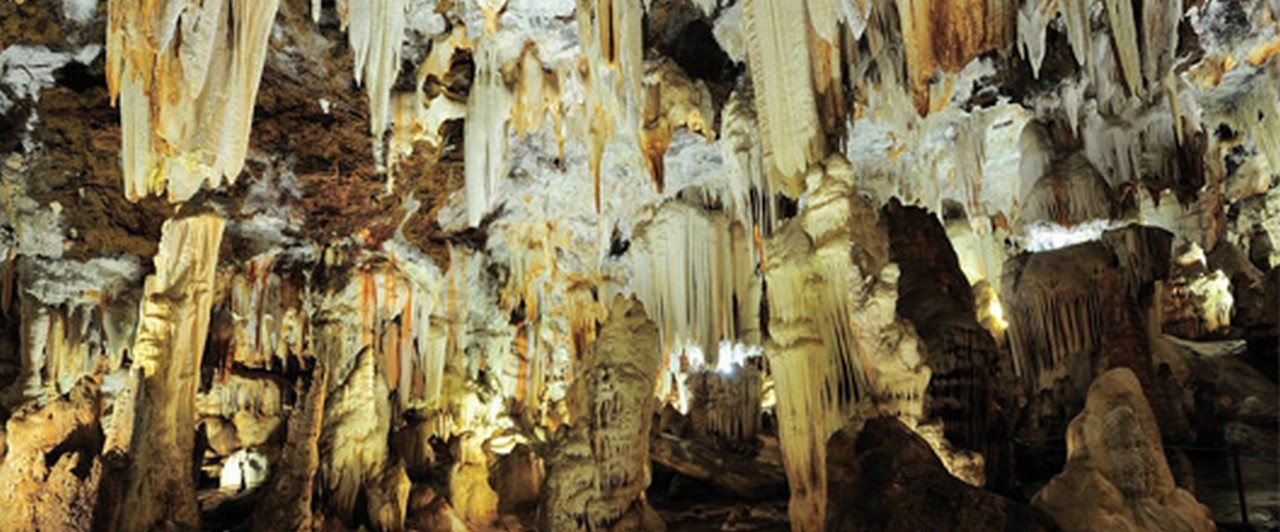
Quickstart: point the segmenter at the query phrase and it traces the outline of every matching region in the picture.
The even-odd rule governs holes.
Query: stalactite
[[[499,44],[490,35],[480,39],[474,54],[476,73],[468,98],[464,137],[467,214],[468,225],[477,226],[497,195],[500,182],[507,175],[507,139],[511,97],[503,81]]]
[[[769,183],[768,172],[764,164],[756,111],[753,105],[753,95],[747,90],[737,90],[730,96],[721,113],[721,147],[732,170],[740,176],[732,182],[742,184],[741,192],[732,201],[740,207],[734,208],[746,221],[743,227],[750,227],[753,234],[753,240],[760,240],[754,247],[761,251],[763,238],[771,234],[778,221],[776,202],[765,200],[773,196]]]
[[[919,0],[895,0],[908,70],[909,84],[917,112],[922,116],[927,114],[932,105],[929,88],[930,82],[938,68],[948,72],[958,72],[975,57],[989,50],[1003,48],[1013,41],[1016,8],[1007,0],[957,0],[938,2]],[[1033,59],[1033,64],[1038,64],[1038,59]]]
[[[724,216],[707,212],[685,202],[676,201],[665,204],[648,224],[639,228],[633,243],[632,284],[636,294],[662,331],[663,351],[679,350],[686,342],[695,345],[707,356],[716,352],[719,342],[738,339],[739,332],[757,328],[749,322],[758,315],[748,304],[759,300],[760,283],[756,274],[756,257],[746,251],[750,245],[744,231]]]
[[[1273,173],[1280,172],[1280,91],[1275,80],[1280,79],[1280,63],[1273,61],[1269,66],[1252,72],[1242,68],[1228,74],[1221,85],[1213,91],[1222,96],[1202,108],[1205,124],[1221,123],[1252,137],[1255,146],[1270,166]]]
[[[642,90],[644,71],[643,26],[644,6],[641,0],[578,0],[576,14],[582,47],[582,57],[577,66],[584,86],[587,118],[584,123],[588,147],[588,164],[594,187],[594,211],[600,214],[602,206],[602,166],[605,146],[617,136],[633,140],[632,134],[639,134],[645,95]]]
[[[357,85],[364,84],[369,101],[370,131],[374,138],[375,155],[381,146],[381,139],[391,119],[391,91],[400,68],[401,46],[405,34],[406,0],[367,0],[350,2],[347,10],[339,12],[348,33],[349,44],[353,52],[354,76]]]
[[[1104,0],[1113,41],[1118,58],[1125,84],[1130,94],[1137,95],[1142,89],[1142,56],[1139,46],[1138,23],[1134,14],[1132,3],[1124,0]]]
[[[1058,9],[1066,26],[1068,39],[1071,46],[1078,65],[1088,67],[1092,58],[1090,35],[1090,17],[1089,8],[1094,0],[1059,0]]]
[[[517,62],[518,75],[517,88],[512,107],[512,126],[518,135],[528,135],[541,129],[548,113],[553,121],[553,127],[557,140],[558,154],[563,158],[564,152],[560,83],[557,73],[544,65],[539,53],[537,45],[532,41],[527,41]]]
[[[120,105],[125,196],[134,201],[167,190],[170,201],[185,201],[206,185],[216,189],[224,180],[234,183],[244,164],[257,92],[271,28],[280,0],[187,0],[173,5],[152,3],[110,3],[108,7],[107,78],[112,96]]]
[[[664,186],[664,158],[675,130],[682,126],[693,132],[705,136],[709,142],[714,140],[715,133],[710,124],[715,115],[710,94],[703,81],[693,81],[672,61],[664,59],[646,63],[644,80],[644,107],[643,124],[640,137],[641,149],[645,154],[650,176],[658,192],[662,193]]]
[[[443,90],[428,100],[425,87],[430,77],[447,86],[453,75],[454,62],[459,60],[461,52],[470,50],[471,44],[468,39],[465,25],[459,25],[446,35],[438,36],[432,40],[432,50],[419,66],[416,72],[416,81],[413,92],[398,92],[390,94],[390,125],[391,133],[387,150],[387,172],[393,179],[400,163],[411,155],[419,143],[424,143],[431,148],[441,149],[445,143],[440,130],[447,121],[465,119],[467,111],[466,102],[459,101]],[[393,181],[389,180],[389,191]]]
[[[753,86],[766,174],[774,185],[772,189],[791,197],[797,197],[804,189],[802,177],[809,164],[819,159],[825,150],[814,96],[812,66],[809,51],[808,23],[806,18],[797,14],[805,8],[800,0],[781,2],[749,0],[743,5],[748,46],[748,60]]]
[[[155,263],[156,272],[146,279],[138,330],[132,353],[135,366],[142,368],[143,376],[132,447],[134,451],[128,474],[128,486],[119,516],[121,529],[136,530],[199,522],[194,480],[188,466],[193,453],[196,416],[196,394],[212,304],[215,269],[225,221],[213,214],[202,214],[165,223]]]

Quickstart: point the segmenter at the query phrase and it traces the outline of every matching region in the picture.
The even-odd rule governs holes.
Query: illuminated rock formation
[[[1216,530],[1206,507],[1197,502],[1191,493],[1176,486],[1167,463],[1155,417],[1134,374],[1126,369],[1117,369],[1103,374],[1090,386],[1084,411],[1071,422],[1067,435],[1067,465],[1063,473],[1057,476],[1035,496],[1032,503],[1048,512],[1066,530],[1095,530],[1101,528],[1123,530]]]
[[[650,481],[648,436],[653,403],[652,383],[659,367],[658,332],[638,302],[619,298],[614,302],[600,335],[571,391],[572,425],[558,440],[548,460],[545,498],[539,511],[541,523],[551,530],[663,530],[662,522],[645,501],[644,492]]]
[[[1280,289],[1280,4],[1273,0],[176,0],[0,0],[0,425],[0,473],[15,489],[1,496],[0,529],[598,529],[1049,528],[1035,513],[976,489],[1017,497],[1058,470],[1056,443],[1098,374],[1128,367],[1152,400],[1169,443],[1240,447],[1245,464],[1270,455],[1277,438],[1272,375]],[[1171,444],[1173,476],[1197,488],[1224,529],[1237,520],[1210,453],[1181,453]],[[1276,527],[1271,488],[1244,474],[1251,524]],[[853,429],[881,416],[866,435],[855,445]]]
[[[7,422],[0,442],[0,479],[7,488],[0,497],[0,512],[4,517],[4,527],[16,530],[93,530],[99,487],[105,465],[98,455],[101,434],[97,419],[100,403],[99,383],[91,376],[78,382],[67,394],[39,408],[34,407],[14,414]]]
[[[249,141],[250,128],[270,31],[280,1],[219,0],[211,2],[188,1],[164,6],[152,3],[109,4],[107,48],[107,78],[113,98],[120,106],[125,195],[132,201],[167,190],[170,201],[185,201],[204,187],[216,188],[225,181],[234,183],[243,167]]]
[[[119,526],[124,530],[199,523],[195,487],[188,461],[193,453],[196,416],[196,393],[208,329],[214,286],[214,273],[225,222],[215,214],[201,214],[167,222],[155,261],[156,272],[147,278],[137,334],[132,352],[135,366],[141,368],[142,373],[124,502],[119,509]]]

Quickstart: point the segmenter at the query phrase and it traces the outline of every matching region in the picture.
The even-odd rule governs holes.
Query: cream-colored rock
[[[561,531],[584,530],[660,530],[665,528],[644,499],[644,492],[650,481],[648,440],[654,404],[653,383],[659,368],[658,330],[636,299],[626,300],[619,297],[613,303],[610,315],[586,359],[586,366],[570,390],[572,425],[547,458],[547,479],[540,517],[543,529]]]
[[[821,165],[809,169],[810,195],[807,209],[772,235],[765,244],[770,339],[764,346],[775,383],[780,441],[791,492],[790,513],[793,527],[799,530],[819,530],[822,525],[827,493],[824,468],[827,438],[855,416],[873,407],[914,424],[923,416],[923,399],[931,374],[921,358],[915,331],[896,316],[898,266],[888,262],[889,238],[874,208],[855,193],[852,168],[841,156],[831,156]]]
[[[489,484],[489,471],[486,454],[473,434],[463,434],[459,441],[459,460],[450,471],[449,480],[449,498],[453,508],[461,519],[474,527],[484,528],[492,525],[498,515],[499,496]]]
[[[323,427],[319,444],[322,461],[320,473],[324,486],[331,494],[330,502],[344,522],[351,522],[360,489],[383,471],[388,449],[388,437],[390,429],[390,405],[386,383],[376,370],[372,350],[365,349],[358,355],[355,368],[338,385],[325,405]]]
[[[1068,461],[1063,473],[1055,477],[1033,499],[1033,504],[1048,512],[1066,531],[1119,530],[1142,531],[1204,531],[1215,530],[1209,511],[1187,491],[1176,486],[1165,457],[1157,423],[1135,375],[1128,369],[1112,369],[1098,377],[1090,387],[1084,411],[1069,424],[1067,437]]]
[[[169,3],[142,3],[110,4],[108,11],[106,78],[113,97],[120,105],[122,142],[121,153],[126,198],[135,200],[167,190],[170,201],[187,201],[206,184],[216,189],[224,180],[234,183],[244,165],[257,92],[279,1],[218,0],[210,2],[192,0]]]
[[[202,214],[165,223],[155,264],[156,272],[146,280],[139,327],[132,352],[135,365],[143,371],[125,498],[119,513],[121,530],[139,530],[157,527],[194,526],[199,520],[191,461],[197,417],[196,395],[212,305],[215,270],[225,222],[215,214]]]

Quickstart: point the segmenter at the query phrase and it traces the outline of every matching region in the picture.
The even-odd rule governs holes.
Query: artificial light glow
[[[1008,323],[1005,319],[1003,309],[998,297],[993,296],[988,300],[987,310],[990,317],[992,318],[992,322],[999,331],[1005,331],[1008,327]]]
[[[1033,252],[1039,252],[1055,250],[1086,242],[1099,240],[1103,232],[1113,227],[1113,222],[1109,220],[1091,220],[1070,227],[1051,222],[1038,222],[1028,225],[1026,229],[1026,250]]]
[[[726,341],[722,341],[719,346],[719,352],[716,365],[716,371],[722,374],[727,375],[733,373],[736,367],[743,367],[750,358],[759,357],[763,355],[763,351],[761,347],[739,343],[733,343]]]

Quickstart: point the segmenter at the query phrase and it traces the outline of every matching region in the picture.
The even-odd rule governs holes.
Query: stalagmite
[[[7,420],[4,431],[0,431],[0,480],[5,488],[0,494],[0,527],[9,530],[67,530],[86,531],[94,529],[94,515],[98,500],[98,490],[104,467],[92,440],[84,436],[99,431],[97,416],[100,408],[99,377],[84,377],[68,393],[42,406],[32,405],[17,412]]]
[[[648,443],[653,405],[652,385],[660,363],[657,328],[645,315],[643,307],[636,301],[617,298],[585,367],[575,381],[571,392],[572,426],[558,442],[547,460],[546,490],[539,513],[542,526],[549,530],[664,530],[665,526],[645,501],[644,492],[650,480]]]
[[[267,50],[268,38],[280,0],[188,0],[162,5],[155,3],[110,3],[107,43],[107,79],[113,99],[120,100],[124,194],[132,201],[167,190],[170,202],[186,201],[203,187],[217,188],[225,180],[234,183],[243,167],[258,88]]]
[[[386,383],[375,367],[374,351],[367,347],[356,356],[355,365],[341,381],[329,381],[334,390],[326,402],[319,445],[321,454],[328,459],[321,464],[320,473],[323,488],[328,492],[339,517],[345,522],[351,522],[359,492],[366,483],[374,481],[385,465],[390,429],[390,408]]]
[[[1033,499],[1033,504],[1045,510],[1067,531],[1108,529],[1146,531],[1202,531],[1215,529],[1207,508],[1196,501],[1192,494],[1176,485],[1167,462],[1155,416],[1134,374],[1126,369],[1116,369],[1103,374],[1090,386],[1084,411],[1071,421],[1067,434],[1067,464],[1062,474],[1055,477]]]
[[[925,415],[931,420],[941,421],[947,441],[958,448],[992,454],[987,434],[1001,424],[991,406],[997,399],[999,384],[998,376],[1002,361],[994,341],[978,324],[975,318],[972,291],[954,253],[947,244],[945,231],[935,217],[922,209],[902,206],[893,199],[884,210],[889,229],[892,257],[904,272],[899,282],[898,313],[912,323],[923,344],[924,359],[932,371],[928,384]]]
[[[855,328],[852,296],[862,289],[861,275],[879,272],[887,260],[887,239],[875,222],[875,213],[850,193],[851,169],[839,157],[832,157],[810,177],[820,184],[807,212],[778,231],[765,244],[770,339],[764,348],[776,384],[779,436],[791,493],[789,509],[793,530],[820,530],[827,493],[823,467],[826,438],[841,427],[858,410],[861,399],[875,393],[868,380],[874,379],[873,346],[864,344]]]
[[[814,97],[807,19],[797,15],[806,8],[800,0],[774,1],[748,0],[743,4],[748,46],[748,58],[761,137],[766,174],[775,185],[773,189],[790,197],[798,196],[803,190],[802,176],[810,163],[819,159],[825,150]]]
[[[215,214],[201,214],[166,222],[155,262],[156,272],[147,278],[139,328],[132,352],[135,365],[143,370],[126,492],[118,519],[121,529],[132,530],[199,523],[195,491],[189,460],[193,453],[196,416],[196,393],[208,330],[214,286],[214,274],[225,222]]]
[[[317,366],[312,371],[305,396],[299,398],[300,403],[289,416],[285,446],[266,495],[252,518],[250,528],[256,530],[306,530],[312,522],[312,500],[314,489],[314,477],[321,464],[318,442],[320,436],[327,390],[326,369],[322,366]]]

